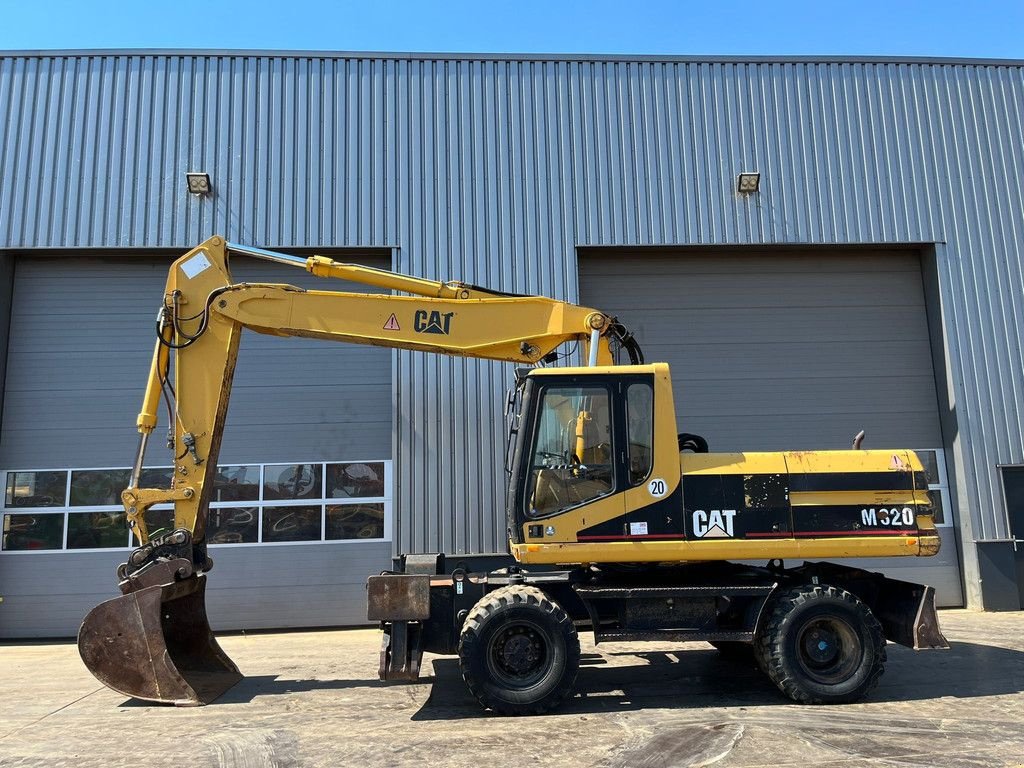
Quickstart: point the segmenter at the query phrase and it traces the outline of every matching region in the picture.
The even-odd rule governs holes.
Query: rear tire
[[[556,707],[571,693],[579,667],[580,651],[579,640],[572,621],[563,609],[537,588],[523,585],[511,585],[486,594],[472,609],[463,626],[459,644],[460,669],[469,689],[484,707],[508,715],[540,714]]]
[[[852,594],[836,587],[823,585],[795,588],[778,597],[762,630],[754,643],[760,666],[785,695],[801,704],[848,703],[863,699],[877,684],[886,663],[886,642],[880,625],[867,606]]]

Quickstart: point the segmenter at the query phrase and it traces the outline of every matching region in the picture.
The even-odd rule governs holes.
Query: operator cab
[[[507,511],[511,538],[517,544],[543,530],[545,540],[576,541],[575,530],[561,526],[566,536],[559,536],[554,520],[573,512],[594,509],[592,520],[624,517],[627,506],[624,494],[638,488],[643,489],[656,474],[666,485],[658,495],[668,495],[679,483],[678,449],[671,450],[656,473],[656,412],[664,414],[661,423],[670,445],[675,447],[675,422],[666,364],[640,366],[533,370],[521,385],[522,407],[512,425],[512,450]],[[669,402],[660,403],[658,394]]]

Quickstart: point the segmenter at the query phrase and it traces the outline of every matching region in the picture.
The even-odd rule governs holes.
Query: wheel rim
[[[494,634],[488,645],[487,661],[490,673],[508,687],[517,688],[527,688],[537,683],[544,676],[549,663],[550,653],[545,634],[540,627],[531,622],[521,621],[503,627]]]
[[[859,667],[863,648],[859,636],[847,622],[837,617],[819,617],[806,622],[800,629],[797,635],[797,656],[801,667],[809,677],[819,683],[832,685],[843,682],[851,678]]]

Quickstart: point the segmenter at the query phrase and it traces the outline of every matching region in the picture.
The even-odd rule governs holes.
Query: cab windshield
[[[610,493],[614,487],[610,392],[603,386],[574,387],[552,386],[543,390],[529,463],[530,474],[527,489],[527,516],[544,517],[593,500]]]

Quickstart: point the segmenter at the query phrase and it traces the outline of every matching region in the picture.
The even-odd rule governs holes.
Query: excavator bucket
[[[201,574],[186,579],[142,587],[101,603],[86,616],[79,633],[78,642],[81,659],[96,678],[111,689],[138,699],[181,706],[195,706],[212,702],[243,678],[236,666],[222,650],[210,630],[205,607],[206,576]]]

